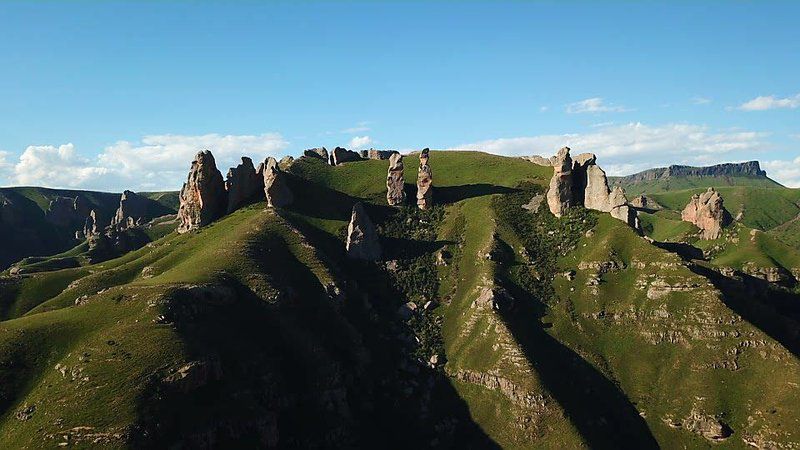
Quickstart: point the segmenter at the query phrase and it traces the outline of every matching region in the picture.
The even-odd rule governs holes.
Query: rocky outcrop
[[[426,210],[432,207],[432,171],[429,164],[430,149],[426,148],[420,153],[419,160],[419,164],[417,184],[417,204],[420,209]]]
[[[710,187],[705,193],[693,195],[681,214],[682,220],[692,223],[701,230],[700,237],[705,240],[712,240],[720,238],[727,213],[723,205],[723,199],[719,193]]]
[[[574,206],[573,193],[572,160],[569,153],[570,149],[564,146],[557,154],[554,161],[554,173],[546,196],[548,205],[552,213],[557,217],[561,217],[568,208]]]
[[[569,207],[582,205],[588,209],[609,213],[613,217],[625,222],[634,229],[641,231],[637,211],[629,205],[624,190],[618,186],[611,190],[605,173],[596,163],[596,156],[592,153],[584,153],[577,155],[573,160],[570,156],[568,147],[563,147],[553,159],[554,172],[547,195],[547,201],[551,212],[557,217],[561,217]]]
[[[225,186],[227,193],[227,213],[230,213],[260,197],[262,192],[264,179],[257,174],[251,158],[247,157],[242,157],[242,163],[228,170]]]
[[[180,205],[178,213],[179,226],[178,233],[184,233],[205,226],[222,216],[225,212],[227,207],[227,198],[224,181],[220,172],[216,166],[214,158],[210,151],[205,150],[198,153],[192,163],[187,180],[180,191]]]
[[[120,198],[120,204],[111,221],[111,226],[118,229],[126,229],[143,224],[148,213],[149,199],[141,196],[129,190],[125,190]],[[96,225],[96,215],[93,219]],[[92,210],[91,214],[95,214],[95,210]]]
[[[638,209],[649,210],[658,210],[664,208],[651,198],[645,195],[640,195],[629,201],[630,205]]]
[[[399,152],[392,150],[382,150],[370,149],[364,151],[363,157],[367,159],[376,160],[386,160],[390,159],[392,155],[393,155]]]
[[[303,156],[307,157],[321,159],[328,163],[329,157],[328,150],[324,147],[319,148],[305,149]]]
[[[286,174],[282,172],[277,161],[272,157],[268,157],[259,167],[259,173],[261,173],[263,178],[263,184],[268,208],[285,207],[293,202],[293,195],[287,183]]]
[[[294,162],[294,158],[291,156],[287,155],[282,158],[281,159],[278,164],[282,171],[283,170],[287,170],[291,167]]]
[[[403,158],[400,153],[394,153],[389,159],[389,165],[387,177],[387,203],[391,206],[398,206],[404,204],[406,196],[404,189],[404,169]]]
[[[362,203],[358,202],[353,207],[350,221],[347,232],[346,247],[347,255],[352,258],[373,261],[380,260],[382,252],[378,235],[374,225],[366,213]]]
[[[330,164],[335,166],[347,162],[360,161],[361,157],[358,152],[352,151],[341,147],[337,147],[330,153]]]
[[[83,233],[82,237],[89,238],[91,235],[99,233],[100,228],[98,224],[96,211],[92,209],[86,219],[82,233]]]

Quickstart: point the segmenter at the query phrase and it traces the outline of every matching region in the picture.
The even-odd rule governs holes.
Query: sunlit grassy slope
[[[266,211],[262,202],[246,207],[194,233],[169,235],[125,256],[101,263],[41,272],[19,279],[4,279],[0,294],[0,440],[6,448],[97,447],[243,446],[402,448],[698,448],[714,446],[697,424],[715,421],[733,429],[721,446],[748,449],[748,442],[787,447],[800,439],[800,368],[792,335],[764,324],[797,325],[769,308],[755,314],[730,300],[703,275],[691,272],[676,255],[654,246],[611,217],[577,208],[558,220],[543,205],[535,214],[520,208],[546,187],[553,170],[516,159],[471,152],[433,152],[435,209],[389,208],[384,202],[387,161],[362,161],[334,167],[304,157],[293,164],[288,178],[297,201],[286,209]],[[363,200],[381,235],[385,258],[376,264],[346,259],[343,240],[353,203]],[[413,198],[417,160],[405,157],[407,192]],[[398,315],[398,308],[408,301],[417,306],[408,319]],[[676,233],[667,222],[652,224],[665,236]],[[433,354],[440,362],[429,368]]]

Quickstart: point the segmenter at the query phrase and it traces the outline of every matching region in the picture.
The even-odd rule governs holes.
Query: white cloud
[[[355,136],[350,140],[348,144],[351,149],[363,149],[373,143],[373,140],[368,136]]]
[[[782,98],[778,98],[774,96],[759,96],[739,106],[738,109],[746,111],[759,111],[784,108],[794,109],[800,106],[800,93],[792,97]]]
[[[529,155],[533,154],[550,155],[563,146],[570,146],[575,153],[590,152],[596,153],[601,160],[601,164],[612,175],[626,174],[648,167],[673,164],[695,164],[711,162],[720,162],[742,152],[751,152],[763,150],[765,133],[751,131],[731,130],[714,131],[703,125],[681,124],[671,124],[652,126],[639,123],[630,123],[621,125],[600,127],[587,133],[558,134],[496,139],[462,145],[459,149],[472,149],[510,156]]]
[[[8,176],[12,173],[13,169],[13,164],[8,161],[10,153],[6,151],[0,150],[0,185],[4,185],[8,183]]]
[[[371,123],[368,121],[360,121],[355,126],[341,130],[340,133],[345,134],[349,134],[362,133],[368,131],[370,131],[370,127],[368,125]]]
[[[78,187],[89,181],[93,181],[109,173],[109,169],[95,165],[75,152],[74,144],[68,143],[57,147],[49,145],[37,146],[28,146],[20,156],[19,161],[14,168],[13,182],[17,185],[44,185],[56,187],[67,187],[71,188]]]
[[[769,177],[788,187],[799,188],[800,186],[800,155],[792,160],[770,160],[762,163],[762,168],[766,170]]]
[[[712,99],[706,97],[702,97],[698,96],[699,97],[693,97],[691,100],[693,104],[698,105],[703,105],[708,104],[712,102]]]
[[[268,156],[276,156],[289,145],[278,133],[267,133],[259,135],[228,135],[210,134],[194,136],[184,135],[152,135],[143,137],[140,142],[120,141],[107,147],[94,159],[82,157],[71,143],[58,146],[30,146],[24,151],[14,169],[11,181],[17,185],[40,185],[54,187],[81,188],[118,191],[123,189],[144,190],[178,190],[185,178],[195,154],[200,150],[209,149],[214,154],[217,166],[224,176],[228,168],[239,164],[241,156],[249,156],[257,163]]]
[[[630,110],[622,106],[605,104],[603,98],[595,97],[572,103],[566,106],[566,112],[571,114],[586,113],[617,112],[624,112]]]

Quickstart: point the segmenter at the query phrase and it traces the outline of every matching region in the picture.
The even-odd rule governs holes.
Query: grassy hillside
[[[717,189],[723,197],[725,207],[735,218],[741,213],[740,221],[747,226],[765,231],[787,222],[800,214],[800,190],[796,189],[781,188],[769,189],[738,186],[734,187],[722,187]],[[692,195],[702,192],[706,189],[692,189],[679,191],[649,194],[661,205],[671,210],[680,211],[685,207]]]
[[[730,297],[706,275],[692,272],[677,255],[653,245],[610,216],[575,208],[558,220],[545,207],[531,213],[521,207],[544,192],[553,168],[481,153],[433,151],[434,207],[430,211],[385,206],[386,161],[363,161],[332,167],[305,157],[293,163],[289,180],[297,201],[286,209],[267,211],[262,203],[243,208],[196,232],[170,235],[114,260],[0,280],[0,326],[0,441],[10,448],[76,447],[243,447],[490,448],[704,448],[718,441],[726,448],[748,448],[749,443],[788,449],[800,438],[800,367],[796,317],[772,305],[753,307]],[[352,205],[360,199],[378,228],[385,257],[373,264],[346,258],[343,240]],[[668,237],[673,216],[667,211],[653,215],[652,228]],[[413,199],[417,161],[406,157],[406,191]],[[773,241],[762,232],[753,244],[768,248]]]

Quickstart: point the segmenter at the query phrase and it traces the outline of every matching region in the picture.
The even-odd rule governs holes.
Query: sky
[[[305,148],[342,146],[353,149],[476,149],[504,155],[550,155],[566,144],[576,153],[593,151],[610,176],[671,164],[703,165],[758,159],[771,177],[788,186],[800,186],[800,2],[466,2],[187,2],[80,2],[0,3],[0,186],[27,185],[100,190],[179,190],[195,152],[210,148],[223,174],[245,154],[257,162],[268,156],[300,155]]]

